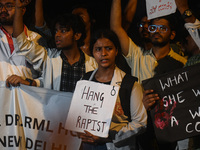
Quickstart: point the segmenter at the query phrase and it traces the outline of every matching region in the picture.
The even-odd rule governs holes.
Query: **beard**
[[[160,34],[156,33],[152,35],[153,38],[155,34],[156,36],[156,34],[160,36],[161,39],[162,37],[163,40],[162,41],[154,40],[156,41],[152,40],[151,41],[154,47],[163,47],[169,43],[169,40],[164,40],[163,38]]]
[[[1,26],[2,25],[12,26],[13,25],[13,21],[4,20],[0,19]]]
[[[0,13],[0,21],[1,25],[6,25],[10,26],[13,25],[13,18],[9,18],[8,19],[9,15],[10,14],[4,12]],[[2,13],[5,17],[1,17]]]
[[[169,43],[168,41],[158,42],[160,41],[152,41],[152,43],[154,46],[155,47],[163,47]]]

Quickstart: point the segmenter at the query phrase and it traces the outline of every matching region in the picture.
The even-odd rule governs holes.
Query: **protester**
[[[135,43],[137,45],[145,50],[150,50],[152,47],[152,45],[150,37],[150,33],[148,30],[148,26],[150,25],[150,21],[147,17],[147,13],[145,10],[143,11],[140,10],[140,18],[137,19],[140,21],[137,21],[137,26],[134,26],[132,28],[135,27],[135,28],[137,27],[137,33],[132,32],[132,30],[130,29],[129,31],[128,29],[131,25],[131,24],[134,20],[135,12],[136,14],[137,4],[137,0],[129,0],[127,5],[124,11],[124,15],[122,17],[122,26],[125,30],[129,36]],[[174,51],[175,52],[182,56],[183,56],[183,51],[182,53],[181,48],[179,45],[179,41],[175,41],[177,42],[170,43],[170,45]],[[138,36],[135,35],[138,34]]]
[[[37,67],[33,68],[33,67],[25,58],[25,56],[18,55],[16,52],[17,52],[19,48],[18,47],[16,41],[12,38],[13,28],[13,21],[15,13],[15,0],[0,0],[0,33],[1,39],[0,43],[1,47],[0,54],[1,55],[0,60],[0,65],[1,71],[0,80],[2,81],[6,81],[6,79],[10,76],[15,75],[22,76],[20,77],[24,79],[24,84],[31,84],[35,85],[40,86],[39,80],[35,80],[32,82],[33,77],[34,78],[38,78],[40,76],[41,72],[41,68]],[[38,40],[41,36],[38,34],[34,32],[28,30],[26,26],[22,26],[26,37],[36,42],[38,41]],[[26,11],[26,10],[25,6],[21,8],[22,12],[22,16],[24,15]]]
[[[137,76],[139,79],[140,84],[142,82],[141,81],[148,78],[153,77],[155,73],[154,70],[156,66],[157,61],[160,60],[166,56],[170,56],[174,61],[181,62],[179,63],[183,65],[182,66],[186,63],[186,59],[173,52],[173,51],[170,47],[170,40],[173,40],[175,36],[175,31],[171,30],[171,26],[166,19],[162,18],[155,20],[152,23],[153,26],[150,26],[149,30],[150,29],[152,33],[150,35],[151,41],[154,42],[153,45],[152,49],[149,51],[145,51],[141,48],[134,44],[122,27],[121,24],[121,5],[120,0],[113,0],[111,11],[111,21],[110,19],[111,28],[118,36],[120,40],[120,43],[122,47],[122,52],[126,58],[127,61],[132,70],[132,75]],[[159,31],[160,29],[158,25],[161,25],[159,24],[164,25],[160,27],[167,27],[165,31]],[[154,36],[162,36],[159,38]],[[171,67],[169,68],[165,68],[168,69],[172,69]]]
[[[84,41],[85,44],[82,47],[81,45],[81,50],[85,52],[86,54],[91,55],[89,48],[90,39],[91,33],[93,33],[95,29],[95,20],[93,16],[94,16],[93,11],[91,11],[91,7],[90,9],[87,5],[77,5],[75,6],[74,6],[72,10],[72,14],[76,14],[82,17],[83,20],[85,24],[86,28],[86,37]],[[126,61],[122,55],[120,55],[119,58],[118,67],[122,70],[128,74],[131,74],[131,69],[128,65]]]
[[[81,50],[85,52],[86,54],[91,55],[89,49],[90,38],[91,34],[93,31],[94,26],[95,22],[95,20],[93,16],[94,14],[95,13],[91,11],[91,7],[90,9],[87,5],[77,5],[75,6],[74,6],[72,10],[72,14],[76,14],[80,16],[83,20],[85,24],[86,30],[86,37],[84,41],[85,44],[81,47]]]
[[[152,44],[150,38],[150,32],[148,31],[148,27],[150,24],[150,20],[147,19],[147,16],[143,16],[141,20],[138,24],[139,29],[138,29],[140,37],[140,43],[139,45],[143,48],[145,49],[143,50],[150,50],[152,48]]]
[[[145,51],[143,48],[139,47],[129,38],[127,34],[124,30],[121,25],[121,0],[113,0],[111,10],[111,18],[110,22],[111,28],[117,35],[120,41],[122,47],[122,51],[128,63],[132,70],[132,75],[138,77],[140,84],[144,80],[160,74],[166,73],[173,70],[183,67],[186,62],[186,59],[175,53],[170,47],[170,40],[174,39],[176,33],[175,33],[172,21],[175,21],[169,16],[159,18],[155,18],[155,19],[151,21],[151,25],[149,25],[148,29],[150,33],[150,38],[152,43],[152,47],[149,51]],[[146,109],[148,110],[160,99],[156,93],[155,94],[153,90],[149,89],[144,92],[143,102]],[[152,123],[148,123],[147,130],[147,134],[143,138],[143,147],[146,147],[146,149],[156,149],[151,145],[156,141],[152,140],[155,139],[153,132],[152,133],[150,128],[148,131],[148,125],[151,129],[150,124]],[[159,145],[161,150],[168,149],[166,150],[175,149],[176,144],[165,144],[163,145]]]
[[[137,24],[137,30],[139,33],[139,37],[136,38],[137,44],[141,47],[145,49],[143,50],[150,50],[152,48],[152,44],[150,38],[149,39],[150,34],[148,30],[148,27],[150,23],[150,20],[148,20],[146,15],[147,14],[143,15],[142,16],[139,20]],[[129,34],[132,35],[131,30],[128,30],[133,22],[137,7],[137,0],[129,0],[127,6],[125,8],[122,18],[122,26],[127,33],[129,36]]]
[[[132,149],[136,149],[136,145],[135,136],[145,130],[146,124],[146,111],[142,103],[142,89],[139,83],[135,81],[133,85],[131,94],[130,99],[130,104],[129,109],[130,107],[131,121],[127,121],[128,117],[124,113],[122,106],[125,102],[121,100],[119,95],[118,95],[113,115],[108,138],[102,138],[95,136],[90,133],[86,131],[85,134],[81,134],[79,135],[83,142],[83,150],[94,149],[92,150],[101,149],[125,149],[129,150]],[[89,77],[88,79],[92,81],[115,86],[120,86],[125,76],[125,72],[119,69],[116,65],[117,58],[121,51],[119,41],[115,33],[109,30],[98,30],[92,37],[90,46],[90,50],[98,64],[98,68],[91,72],[86,73],[83,78],[84,80],[88,75]]]
[[[16,0],[16,7],[15,11],[16,11],[13,36],[16,37],[18,44],[21,49],[18,53],[22,55],[26,55],[26,57],[33,65],[35,64],[43,66],[43,77],[42,84],[43,82],[43,87],[56,90],[71,92],[73,92],[77,81],[82,77],[84,73],[93,70],[97,67],[95,60],[91,57],[81,51],[80,48],[84,43],[85,35],[85,28],[84,24],[82,20],[79,16],[71,14],[65,14],[58,17],[55,22],[55,36],[56,48],[45,48],[37,44],[33,41],[27,39],[22,28],[23,27],[22,16],[22,12],[21,5],[25,4],[19,0]]]

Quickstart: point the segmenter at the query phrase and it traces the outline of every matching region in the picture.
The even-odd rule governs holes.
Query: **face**
[[[153,45],[155,46],[162,47],[166,45],[167,44],[169,44],[170,40],[173,40],[175,36],[175,32],[170,29],[168,21],[165,19],[155,19],[152,23],[152,25],[157,25],[161,27],[159,30],[159,27],[157,28],[155,32],[151,33],[150,34],[150,38],[152,42]],[[161,25],[162,26],[166,27],[166,31],[162,31],[161,29],[162,29]]]
[[[142,39],[146,40],[147,38],[149,41],[150,32],[149,34],[148,27],[150,23],[150,21],[149,19],[148,21],[146,16],[142,18],[139,26],[139,33]]]
[[[59,49],[69,49],[73,47],[74,45],[75,44],[76,44],[75,36],[72,29],[70,28],[65,27],[61,26],[59,25],[61,24],[56,24],[55,29],[55,39],[56,47]]]
[[[13,25],[14,14],[15,12],[15,6],[14,8],[15,4],[15,1],[13,0],[0,0],[0,7],[1,5],[0,9],[1,7],[0,12],[0,23],[3,25]]]
[[[115,59],[117,55],[118,51],[114,45],[109,39],[105,38],[101,38],[97,40],[93,47],[93,55],[95,59],[98,64],[98,67],[101,68],[108,69],[106,68],[111,68],[115,66]]]
[[[72,14],[74,14],[78,15],[82,18],[84,23],[85,23],[86,29],[89,29],[91,25],[90,18],[89,13],[88,15],[87,9],[83,8],[75,8],[72,12]]]

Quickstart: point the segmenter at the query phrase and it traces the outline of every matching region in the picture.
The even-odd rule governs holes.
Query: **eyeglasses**
[[[6,10],[11,11],[15,6],[12,4],[4,4],[6,5],[0,4],[0,10],[2,10],[5,6]]]
[[[157,31],[158,28],[160,32],[163,33],[167,31],[169,29],[164,25],[149,25],[148,30],[149,32],[153,33]]]

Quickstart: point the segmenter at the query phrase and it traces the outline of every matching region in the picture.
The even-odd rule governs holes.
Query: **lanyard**
[[[1,26],[0,28],[4,33],[6,35],[7,39],[10,49],[11,55],[14,50],[14,46],[12,38],[12,36]]]
[[[12,54],[14,50],[14,46],[13,42],[12,35],[11,35],[1,26],[0,28],[4,33],[6,35],[7,39],[10,49],[11,54]],[[26,36],[27,36],[27,29],[25,25],[24,27],[24,31]]]

